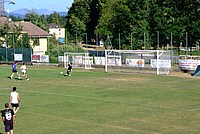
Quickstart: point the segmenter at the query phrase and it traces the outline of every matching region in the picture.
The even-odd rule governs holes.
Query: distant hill
[[[24,8],[23,9],[19,9],[11,12],[8,14],[9,13],[5,13],[5,15],[12,15],[17,17],[24,18],[24,16],[31,10]],[[35,12],[39,14],[40,15],[49,15],[55,11],[51,11],[47,9],[33,9],[34,11]],[[67,12],[56,12],[61,16],[66,16],[67,14]]]

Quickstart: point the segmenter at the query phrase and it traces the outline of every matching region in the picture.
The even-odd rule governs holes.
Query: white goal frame
[[[172,61],[172,51],[166,50],[105,50],[105,72],[114,72],[141,73],[152,73],[158,75],[167,75],[170,73],[172,66],[171,67]]]
[[[69,63],[72,63],[73,68],[80,68],[91,69],[91,65],[93,61],[92,57],[89,57],[89,53],[80,53],[76,52],[78,53],[72,52],[65,52],[64,55],[64,68],[67,68]]]

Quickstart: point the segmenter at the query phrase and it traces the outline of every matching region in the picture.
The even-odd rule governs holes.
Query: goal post
[[[93,60],[91,56],[90,58],[88,53],[77,53],[69,52],[65,52],[64,55],[64,68],[67,68],[67,65],[70,63],[72,63],[73,68],[80,68],[91,69],[91,64],[92,66]]]
[[[157,75],[168,75],[170,73],[172,66],[171,67],[172,61],[172,51],[157,50],[157,53],[156,66],[154,66],[157,70]],[[152,64],[153,66],[153,63]]]
[[[159,75],[168,75],[171,69],[171,65],[172,51],[164,50],[106,50],[105,53],[105,72],[114,72],[141,73],[151,73]]]

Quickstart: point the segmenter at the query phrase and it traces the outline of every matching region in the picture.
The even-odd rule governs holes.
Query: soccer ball
[[[63,73],[64,72],[60,72],[61,76]]]
[[[21,78],[22,77],[18,76],[18,79],[21,80]]]

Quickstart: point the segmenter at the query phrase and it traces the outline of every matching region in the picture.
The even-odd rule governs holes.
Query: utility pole
[[[4,3],[7,2],[10,4],[15,4],[15,2],[11,1],[4,0],[0,0],[0,17],[4,17],[5,16],[5,12]]]

